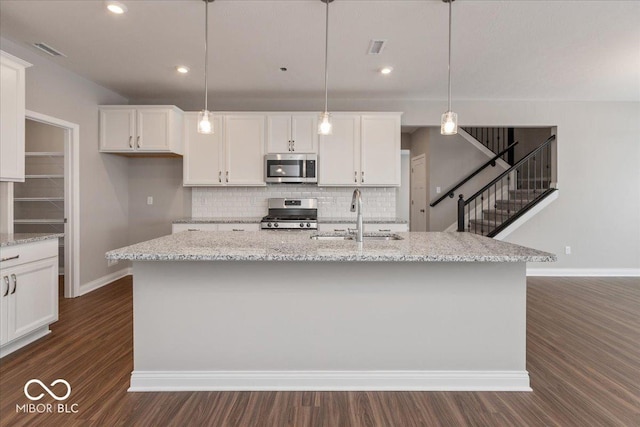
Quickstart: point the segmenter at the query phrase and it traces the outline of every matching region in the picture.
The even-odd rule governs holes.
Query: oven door
[[[270,183],[299,183],[306,182],[305,178],[306,174],[306,156],[301,155],[281,154],[271,154],[266,156],[265,157],[265,182]]]

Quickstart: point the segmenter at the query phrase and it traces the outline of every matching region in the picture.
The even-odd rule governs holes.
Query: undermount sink
[[[363,239],[365,241],[380,241],[399,240],[403,240],[403,238],[396,234],[364,234]],[[355,240],[357,236],[353,235],[313,235],[309,238],[316,240]]]

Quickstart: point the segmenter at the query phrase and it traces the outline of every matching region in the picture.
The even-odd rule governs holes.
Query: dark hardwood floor
[[[52,326],[53,334],[0,360],[0,425],[6,426],[332,426],[640,426],[640,279],[634,278],[528,278],[528,366],[534,392],[218,392],[126,393],[132,365],[132,307],[131,278],[125,278],[83,297],[71,300],[60,299],[60,321]],[[78,405],[76,414],[16,413],[16,405],[28,403],[23,392],[25,382],[37,377],[47,384],[58,378],[66,379],[72,386],[72,393],[65,403]],[[57,403],[47,395],[41,403]]]

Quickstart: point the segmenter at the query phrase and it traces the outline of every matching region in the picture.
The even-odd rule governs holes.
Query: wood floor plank
[[[534,391],[530,393],[468,392],[237,392],[127,393],[132,366],[132,302],[130,276],[80,298],[60,300],[60,320],[52,326],[52,334],[0,360],[0,426],[246,426],[254,427],[293,426],[297,427],[408,426],[580,426],[640,426],[640,280],[636,278],[529,278],[527,296],[527,365]],[[28,403],[23,392],[24,384],[33,377],[49,383],[58,378],[66,379],[72,386],[72,396],[66,401],[78,403],[78,414],[25,414],[16,412],[16,404]],[[42,403],[57,403],[47,396]]]

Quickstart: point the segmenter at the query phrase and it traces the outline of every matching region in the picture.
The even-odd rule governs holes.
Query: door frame
[[[425,184],[425,189],[428,190],[428,177],[426,174],[428,171],[427,167],[428,167],[426,160],[426,154],[423,153],[416,156],[410,158],[410,217],[410,224],[414,223],[412,214],[413,210],[413,206],[411,202],[414,198],[413,197],[413,173],[412,173],[414,161],[424,159],[425,163],[425,177],[427,181]],[[428,219],[425,225],[427,231],[429,230],[430,226]],[[428,206],[428,202],[429,204],[428,193],[425,197],[425,201]]]
[[[64,246],[65,255],[64,264],[64,298],[73,298],[80,295],[80,264],[78,259],[80,242],[79,187],[79,125],[50,116],[32,111],[26,110],[25,115],[26,119],[60,128],[65,131],[64,181],[65,191],[65,216],[68,220],[65,225]]]

